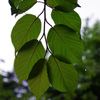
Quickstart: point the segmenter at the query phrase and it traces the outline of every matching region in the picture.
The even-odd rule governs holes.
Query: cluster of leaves
[[[44,8],[40,14],[36,17],[35,15],[27,14],[20,18],[15,25],[12,30],[12,31],[11,35],[13,46],[14,44],[16,57],[15,56],[14,67],[15,71],[19,79],[19,84],[24,80],[28,80],[28,83],[31,90],[38,100],[43,93],[49,88],[50,84],[54,88],[59,91],[71,93],[76,89],[78,82],[78,75],[76,70],[73,65],[73,64],[77,63],[81,66],[82,66],[82,62],[81,58],[83,49],[83,45],[80,34],[81,22],[81,20],[79,16],[73,9],[80,6],[77,4],[77,0],[65,0],[61,1],[57,0],[44,0],[44,2],[39,1],[35,0],[9,0],[9,5],[10,3],[11,7],[12,14],[16,14],[16,16],[26,11],[36,4],[36,3],[40,3],[44,4]],[[51,15],[53,20],[55,24],[55,26],[53,26],[47,21],[46,17],[46,8],[47,6],[53,9]],[[38,41],[37,39],[40,33],[41,29],[41,21],[39,18],[42,13],[44,13],[44,18],[43,33],[40,39]],[[47,36],[45,32],[46,28],[45,27],[46,23],[51,26]],[[42,38],[44,37],[46,44],[46,51],[44,48],[41,42]],[[45,58],[49,51],[50,55],[51,54],[49,58]]]
[[[79,83],[77,88],[73,94],[69,95],[66,93],[59,92],[54,89],[50,88],[48,90],[43,96],[47,99],[44,100],[48,100],[50,98],[52,100],[100,100],[100,90],[99,92],[100,88],[100,21],[96,21],[94,25],[91,27],[88,25],[91,23],[91,19],[87,18],[85,27],[82,28],[83,38],[84,47],[83,56],[83,65],[84,71],[83,69],[79,70],[78,69],[79,79]]]

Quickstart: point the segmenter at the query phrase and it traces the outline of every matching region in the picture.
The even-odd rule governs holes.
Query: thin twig
[[[52,7],[47,4],[48,7],[54,10],[55,8]]]
[[[56,33],[62,41],[66,44],[62,38],[53,26],[46,20],[47,24],[51,26],[51,27]]]
[[[48,48],[47,50],[48,46],[46,36],[45,29],[46,31],[46,0],[44,0],[44,23],[43,34],[45,41],[46,45],[46,49],[45,56],[43,57],[45,57],[48,50]]]
[[[40,3],[44,4],[44,2],[40,1],[36,1],[36,3]]]

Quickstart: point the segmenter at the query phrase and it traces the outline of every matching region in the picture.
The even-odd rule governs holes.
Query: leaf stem
[[[46,29],[46,0],[44,0],[44,22],[43,35],[45,40],[46,46],[46,48],[45,57],[48,50],[48,47],[46,35],[45,31]]]
[[[51,27],[56,33],[59,37],[65,44],[66,46],[66,44],[60,35],[58,31],[57,33],[57,30],[46,20],[47,23],[50,27],[51,25]]]
[[[43,3],[44,5],[44,2],[40,1],[36,1],[36,3]]]

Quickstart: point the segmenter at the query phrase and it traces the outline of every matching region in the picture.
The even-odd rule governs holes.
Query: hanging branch
[[[15,57],[14,66],[15,72],[17,75],[19,79],[19,83],[20,83],[24,80],[28,80],[28,83],[31,90],[34,95],[36,96],[37,100],[41,97],[44,92],[46,92],[50,85],[51,84],[53,88],[54,88],[59,91],[64,92],[72,93],[77,87],[78,83],[78,76],[76,71],[73,65],[75,63],[80,63],[81,65],[81,55],[83,47],[82,41],[79,38],[79,34],[77,34],[77,30],[80,30],[81,21],[79,16],[73,11],[76,6],[77,8],[77,2],[72,0],[43,0],[43,2],[35,0],[9,0],[11,7],[12,14],[17,14],[15,15],[21,14],[25,12],[37,3],[45,4],[44,5],[44,7],[40,13],[37,17],[34,15],[30,14],[26,14],[21,18],[18,20],[13,29],[11,34],[12,42],[14,46],[17,53],[16,54],[17,57]],[[52,26],[48,20],[47,19],[46,11],[46,7],[50,7],[53,11],[51,15],[54,22],[55,22],[55,26]],[[38,41],[38,36],[40,35],[41,29],[41,21],[39,17],[43,14],[44,14],[43,25],[43,31],[42,35]],[[50,26],[51,27],[48,33],[46,35],[46,24]],[[46,50],[44,48],[41,42],[42,38],[43,39],[45,40]],[[49,59],[46,59],[47,52],[48,53],[50,53]],[[68,24],[66,20],[66,18],[69,22]],[[63,13],[59,12],[61,11],[65,13]],[[73,12],[72,14],[68,12]],[[74,30],[77,28],[76,32]],[[76,26],[76,28],[74,27],[72,26]]]

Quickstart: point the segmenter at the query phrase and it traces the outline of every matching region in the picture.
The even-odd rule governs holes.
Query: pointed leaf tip
[[[42,59],[38,60],[38,61],[34,66],[30,73],[28,80],[29,86],[34,95],[36,96],[37,100],[39,100],[39,99],[42,95],[49,87],[50,83],[49,82],[47,71],[47,61],[45,59]]]
[[[17,74],[19,80],[19,84],[20,83],[24,80],[28,79],[29,74],[31,70],[34,65],[39,59],[44,58],[45,52],[45,51],[42,44],[36,40],[33,40],[27,43],[21,48],[16,57],[14,63],[14,69],[16,74]]]

